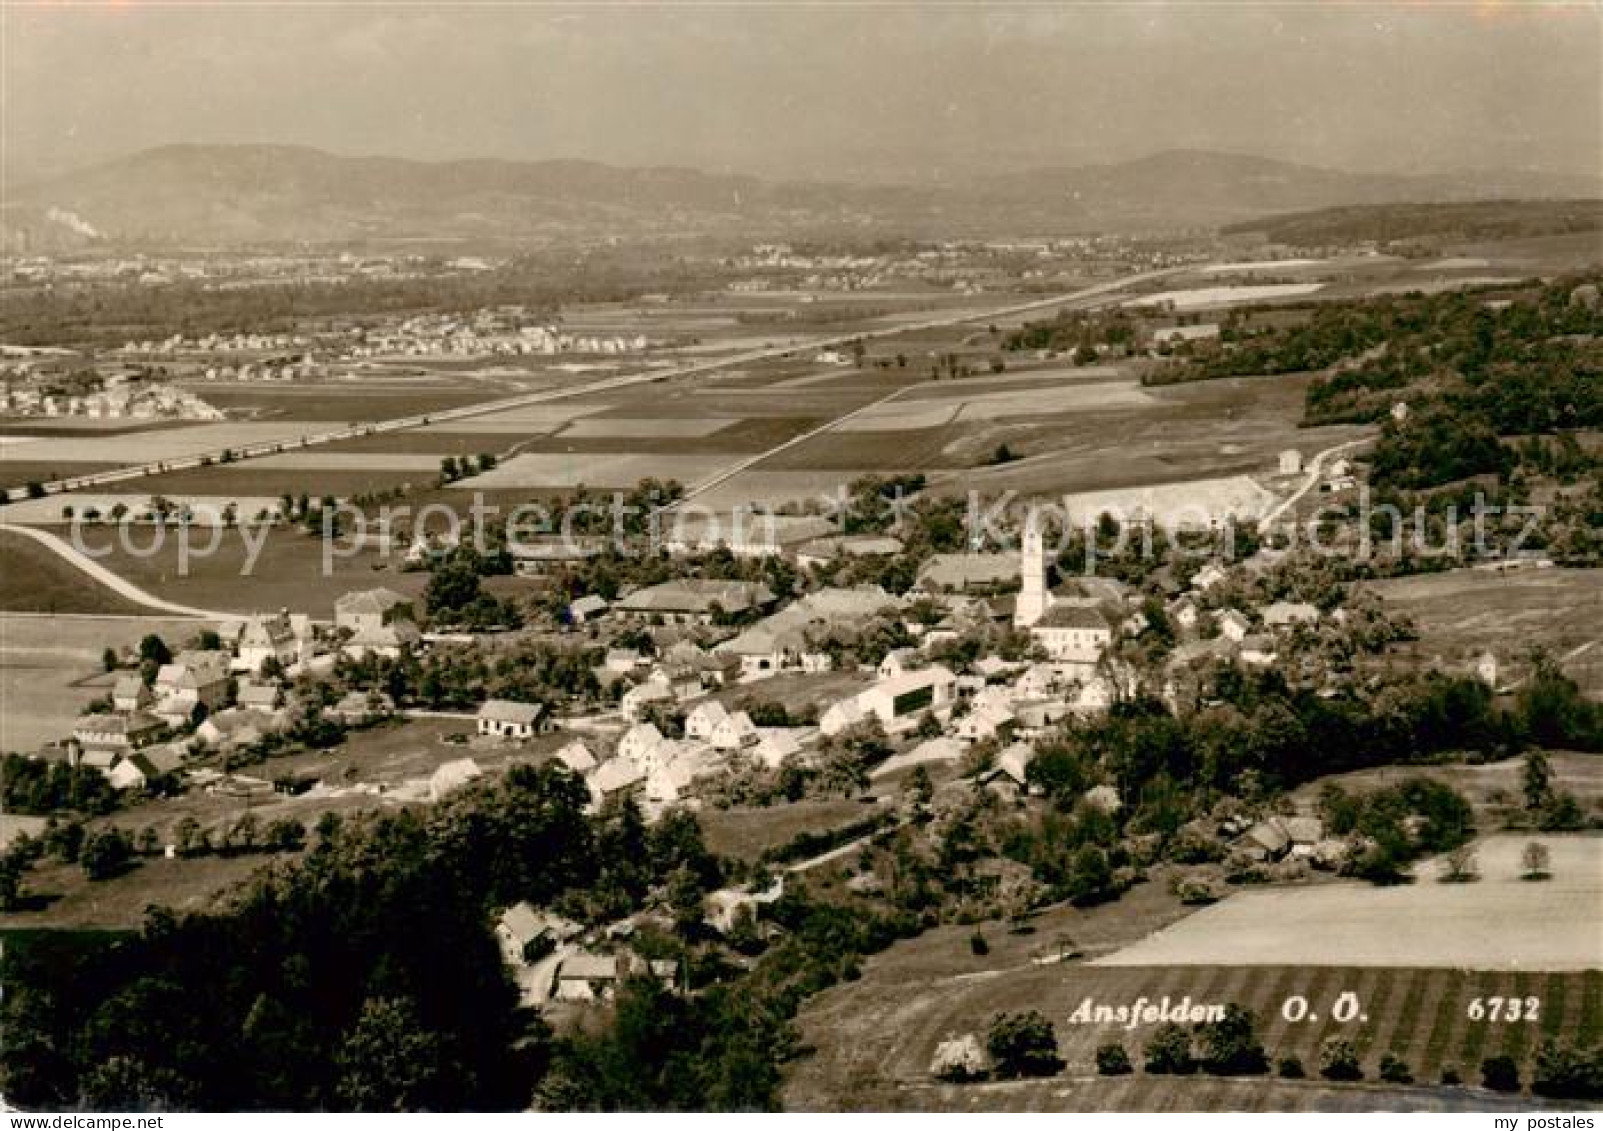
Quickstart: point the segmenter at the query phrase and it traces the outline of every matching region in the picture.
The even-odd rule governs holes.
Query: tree
[[[1552,799],[1552,772],[1550,762],[1546,754],[1541,751],[1531,751],[1525,757],[1522,774],[1522,787],[1527,809],[1534,812],[1543,809]]]
[[[113,648],[109,646],[103,650],[101,659],[103,670],[108,673],[115,671],[119,665],[119,659],[117,651]]]
[[[1267,1058],[1256,1034],[1254,1014],[1233,1002],[1226,1006],[1220,1020],[1198,1024],[1193,1032],[1201,1051],[1198,1059],[1203,1069],[1211,1074],[1228,1076],[1261,1074],[1267,1071]]]
[[[1519,1092],[1521,1084],[1518,1063],[1509,1055],[1497,1055],[1484,1059],[1481,1066],[1482,1083],[1487,1089],[1500,1092]]]
[[[1288,1055],[1278,1060],[1277,1071],[1278,1076],[1285,1079],[1304,1079],[1306,1074],[1301,1059],[1294,1055]]]
[[[1414,1076],[1408,1064],[1400,1058],[1389,1052],[1382,1056],[1379,1065],[1379,1076],[1382,1081],[1395,1084],[1410,1084],[1414,1082]]]
[[[1320,1052],[1321,1076],[1334,1081],[1354,1081],[1362,1079],[1363,1073],[1357,1050],[1351,1042],[1343,1038],[1331,1038],[1324,1043]]]
[[[306,837],[305,829],[301,822],[291,817],[285,817],[272,821],[267,828],[264,839],[264,846],[271,852],[297,852],[304,846]]]
[[[148,634],[140,640],[138,651],[139,658],[142,663],[149,662],[157,666],[165,665],[171,662],[172,656],[170,651],[160,636],[155,634]]]
[[[126,869],[133,853],[133,845],[127,834],[115,829],[105,829],[88,837],[79,853],[79,862],[87,878],[94,882],[111,878]]]
[[[1527,844],[1522,851],[1522,879],[1534,881],[1545,880],[1551,878],[1550,867],[1551,852],[1544,843],[1533,841]]]
[[[1185,1028],[1170,1021],[1159,1026],[1144,1048],[1145,1071],[1151,1074],[1167,1074],[1186,1075],[1195,1072],[1197,1064],[1192,1052],[1191,1035]]]
[[[1049,1076],[1056,1073],[1061,1066],[1055,1031],[1050,1021],[1037,1011],[1032,1010],[1021,1014],[999,1014],[992,1021],[987,1038],[987,1048],[996,1067],[997,1074],[1005,1078]]]
[[[442,1048],[439,1036],[422,1028],[410,998],[367,998],[353,1028],[346,1036],[335,1058],[340,1073],[335,1087],[339,1101],[347,1110],[396,1112],[428,1110],[436,1106],[435,1099],[440,1083]]]
[[[1108,1043],[1098,1047],[1095,1056],[1099,1074],[1106,1076],[1126,1075],[1132,1073],[1133,1069],[1130,1059],[1122,1044],[1118,1043]]]

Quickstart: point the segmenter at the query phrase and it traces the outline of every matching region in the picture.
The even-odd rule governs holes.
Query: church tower
[[[1046,555],[1041,534],[1032,513],[1028,520],[1023,535],[1021,559],[1021,589],[1016,602],[1014,620],[1016,627],[1030,627],[1039,621],[1052,602],[1046,586]]]

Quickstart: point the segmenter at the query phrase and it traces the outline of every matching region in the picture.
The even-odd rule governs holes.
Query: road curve
[[[1269,530],[1291,509],[1317,485],[1322,477],[1325,463],[1338,453],[1372,442],[1374,437],[1365,436],[1336,445],[1314,454],[1307,467],[1304,482],[1289,496],[1283,500],[1260,521],[1260,530]]]
[[[60,537],[43,529],[0,522],[0,530],[29,538],[52,551],[92,579],[130,601],[166,615],[224,622],[241,620],[241,614],[192,607],[165,600],[135,585],[105,567]]]

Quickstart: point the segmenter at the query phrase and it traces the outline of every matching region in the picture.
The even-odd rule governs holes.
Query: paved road
[[[67,477],[40,484],[46,493],[93,488],[134,480],[153,474],[189,469],[220,462],[226,450],[233,462],[367,435],[401,431],[443,422],[466,419],[596,393],[654,384],[854,342],[875,340],[976,322],[981,322],[1092,299],[1122,290],[1135,284],[1167,277],[1192,268],[1174,268],[1138,273],[1069,293],[975,312],[940,316],[917,322],[766,347],[715,360],[607,378],[559,389],[542,391],[429,413],[412,415],[321,432],[293,441],[271,441],[84,475]],[[0,493],[0,503],[27,497],[26,487]]]
[[[81,552],[68,542],[51,532],[37,528],[0,522],[0,530],[31,539],[54,552],[95,581],[105,586],[131,602],[142,605],[165,615],[220,621],[239,621],[241,614],[197,608],[167,601],[133,584]]]

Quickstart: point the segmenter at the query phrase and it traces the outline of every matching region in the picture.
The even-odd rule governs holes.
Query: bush
[[[1518,1065],[1511,1056],[1497,1055],[1483,1060],[1481,1067],[1482,1085],[1488,1089],[1495,1091],[1512,1093],[1520,1090],[1521,1084]]]
[[[1555,1098],[1596,1100],[1603,1097],[1603,1047],[1595,1047],[1589,1050],[1574,1050],[1560,1047],[1550,1039],[1541,1046],[1534,1065],[1531,1089],[1534,1094]]]
[[[1306,1074],[1300,1058],[1292,1055],[1284,1057],[1279,1060],[1277,1070],[1280,1077],[1286,1079],[1304,1079]]]
[[[1414,1077],[1408,1064],[1400,1058],[1390,1053],[1382,1056],[1379,1067],[1379,1073],[1380,1079],[1388,1083],[1401,1084],[1413,1083]]]
[[[1106,1076],[1126,1075],[1132,1073],[1133,1069],[1130,1059],[1121,1043],[1110,1043],[1099,1046],[1096,1052],[1096,1063],[1099,1074]]]
[[[1441,1084],[1444,1086],[1460,1086],[1462,1083],[1462,1078],[1460,1073],[1456,1067],[1449,1066],[1442,1069],[1441,1076]]]
[[[970,938],[970,946],[972,954],[976,956],[983,956],[988,954],[990,949],[984,933],[977,929]]]
[[[1321,1049],[1321,1076],[1334,1081],[1355,1081],[1363,1078],[1363,1073],[1356,1049],[1351,1042],[1341,1038],[1332,1038],[1324,1043]]]
[[[1197,1062],[1192,1052],[1191,1034],[1180,1025],[1171,1022],[1160,1025],[1144,1047],[1144,1065],[1146,1073],[1187,1075],[1196,1072]]]
[[[987,1049],[995,1065],[997,1074],[1005,1078],[1054,1075],[1061,1066],[1055,1031],[1051,1023],[1040,1013],[1034,1010],[1018,1014],[1000,1014],[993,1019],[987,1036]]]
[[[1267,1058],[1255,1032],[1255,1018],[1251,1012],[1233,1003],[1225,1006],[1224,1015],[1219,1021],[1203,1023],[1195,1027],[1194,1035],[1200,1047],[1199,1064],[1210,1074],[1226,1076],[1263,1074],[1267,1071]]]

